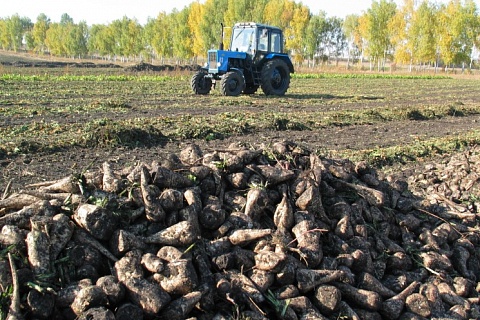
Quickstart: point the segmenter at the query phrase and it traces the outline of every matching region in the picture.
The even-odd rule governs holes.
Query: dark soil
[[[263,132],[256,134],[231,137],[224,140],[214,140],[209,142],[202,140],[190,140],[170,142],[150,148],[116,148],[107,150],[103,148],[93,149],[71,149],[67,152],[31,154],[8,158],[0,161],[1,171],[1,184],[0,189],[3,190],[6,182],[11,181],[14,189],[20,188],[26,184],[57,179],[89,168],[96,170],[100,168],[103,162],[110,161],[117,170],[138,162],[150,163],[154,160],[160,161],[170,154],[177,154],[186,146],[191,143],[198,144],[204,150],[210,150],[225,149],[231,144],[237,143],[256,146],[269,145],[279,141],[288,140],[293,141],[311,150],[350,149],[358,150],[399,145],[406,145],[414,143],[415,136],[444,137],[453,133],[459,133],[467,131],[473,126],[477,126],[480,122],[480,115],[475,118],[455,118],[436,122],[428,121],[407,121],[398,123],[393,127],[390,123],[383,124],[340,127],[329,127],[316,131],[301,131]],[[397,170],[407,170],[409,166],[415,166],[415,162],[404,164],[396,164]]]

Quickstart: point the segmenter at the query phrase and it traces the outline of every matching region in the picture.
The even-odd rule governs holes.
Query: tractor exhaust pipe
[[[224,46],[223,42],[224,38],[224,26],[222,22],[221,24],[221,37],[219,46],[219,50],[224,50]]]

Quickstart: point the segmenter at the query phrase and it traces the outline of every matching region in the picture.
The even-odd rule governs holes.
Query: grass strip
[[[417,141],[411,145],[398,145],[389,147],[361,150],[333,150],[328,152],[328,157],[346,158],[355,162],[362,161],[366,161],[376,167],[380,167],[389,166],[398,163],[403,164],[421,159],[463,150],[471,146],[480,144],[480,130],[474,130],[465,133],[447,137],[422,140]]]

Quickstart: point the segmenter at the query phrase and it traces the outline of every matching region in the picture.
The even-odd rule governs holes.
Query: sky
[[[154,18],[162,11],[169,13],[175,8],[181,10],[195,0],[84,0],[80,1],[70,0],[0,0],[0,17],[3,18],[17,14],[21,17],[26,17],[30,18],[32,22],[36,21],[39,14],[42,13],[46,14],[52,22],[59,22],[62,14],[67,13],[77,23],[83,20],[87,21],[87,25],[98,24],[108,24],[114,20],[119,19],[125,16],[129,18],[136,18],[143,26],[149,17]],[[311,12],[316,14],[321,10],[325,11],[328,16],[335,16],[343,18],[347,15],[355,13],[360,14],[365,11],[370,7],[372,0],[340,0],[332,1],[310,0],[303,0],[302,3],[310,8]],[[204,0],[199,1],[204,4]]]
[[[39,14],[44,13],[53,22],[59,22],[62,14],[67,13],[77,23],[83,20],[87,22],[87,25],[100,24],[108,24],[116,19],[120,19],[125,16],[132,19],[136,18],[140,24],[144,25],[149,17],[154,18],[161,12],[170,13],[174,8],[181,10],[196,0],[84,0],[80,1],[76,0],[0,0],[0,18],[4,18],[17,14],[21,17],[26,17],[30,18],[32,22],[36,21]],[[321,10],[325,11],[329,17],[334,16],[342,18],[350,14],[361,14],[369,9],[373,0],[337,0],[333,1],[323,0],[303,0],[295,2],[300,2],[309,7],[312,13],[316,14]],[[480,0],[476,0],[477,6],[480,7]],[[403,3],[401,0],[396,0],[397,4]],[[446,2],[446,0],[437,0],[437,2]],[[198,0],[203,4],[205,0]]]

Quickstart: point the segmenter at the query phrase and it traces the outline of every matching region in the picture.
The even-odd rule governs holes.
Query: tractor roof
[[[234,28],[238,27],[242,27],[259,28],[266,28],[278,30],[282,30],[281,29],[277,27],[259,23],[251,22],[239,22],[241,23],[236,23],[234,26]]]

